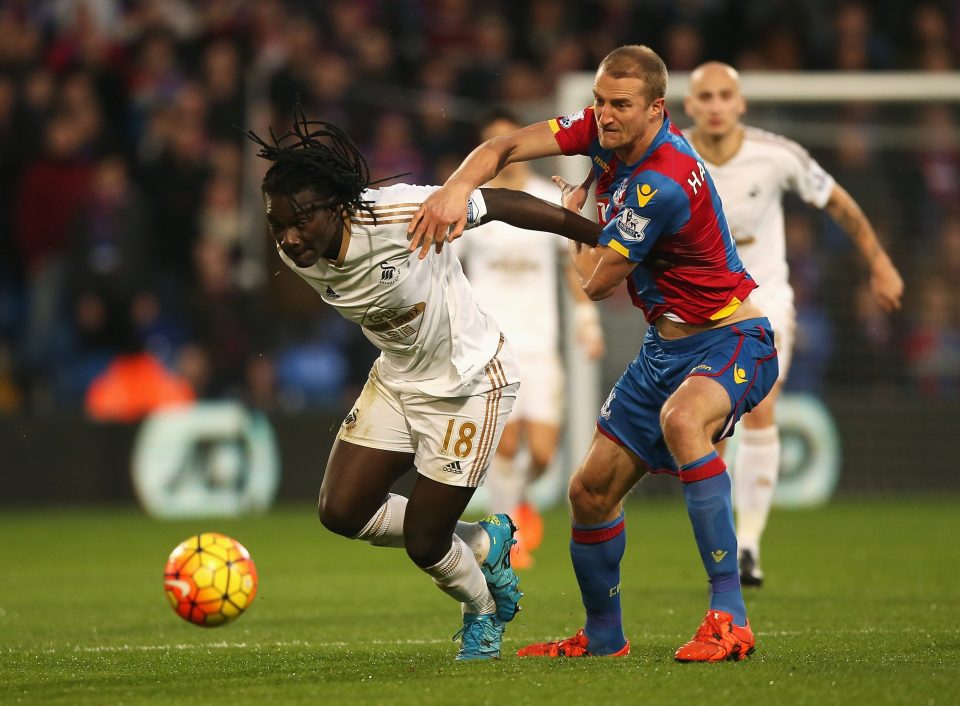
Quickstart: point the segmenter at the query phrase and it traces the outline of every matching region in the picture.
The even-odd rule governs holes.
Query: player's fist
[[[453,184],[448,184],[428,196],[422,203],[408,226],[409,248],[412,251],[420,250],[418,258],[423,259],[428,253],[431,245],[436,245],[436,251],[440,252],[445,242],[451,242],[462,235],[467,220],[467,200],[471,190],[464,191]]]
[[[556,175],[552,176],[552,181],[561,189],[561,203],[563,207],[576,213],[580,213],[586,201],[589,187],[592,182],[592,173],[587,181],[579,185],[575,185],[571,184],[561,177]]]
[[[884,253],[875,259],[871,268],[871,289],[875,297],[885,311],[890,312],[900,309],[904,286],[903,280],[896,268]]]
[[[605,343],[597,306],[591,302],[578,302],[574,308],[574,324],[578,342],[587,358],[591,360],[596,360],[603,356],[605,349]]]

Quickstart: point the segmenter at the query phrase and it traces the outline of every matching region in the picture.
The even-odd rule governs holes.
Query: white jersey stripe
[[[372,226],[386,224],[398,224],[409,223],[412,219],[412,214],[406,214],[397,216],[377,217],[376,220],[370,219],[355,218],[353,222],[367,226]]]
[[[419,209],[421,203],[394,203],[396,204],[374,205],[369,208],[374,211],[382,211],[402,209],[406,209],[415,212]]]

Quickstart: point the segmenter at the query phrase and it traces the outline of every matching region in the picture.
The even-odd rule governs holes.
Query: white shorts
[[[513,407],[520,383],[512,355],[498,353],[479,375],[489,381],[485,390],[469,396],[442,398],[396,391],[380,376],[376,362],[360,395],[340,429],[337,439],[367,447],[415,454],[414,464],[420,474],[444,484],[465,487],[477,487],[482,483],[494,451],[497,447],[504,427]]]
[[[787,296],[760,297],[753,298],[759,289],[750,296],[762,310],[771,323],[775,336],[775,344],[778,354],[779,373],[778,380],[782,382],[786,380],[792,358],[792,354],[795,340],[796,322],[796,314],[791,291]]]
[[[562,423],[564,408],[564,392],[565,376],[558,351],[526,352],[515,349],[522,382],[522,387],[514,404],[510,422],[525,420],[558,426]]]

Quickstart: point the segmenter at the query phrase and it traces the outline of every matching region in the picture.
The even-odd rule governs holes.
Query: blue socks
[[[746,611],[740,586],[730,478],[723,461],[715,451],[692,463],[681,466],[680,471],[687,508],[702,561],[710,580],[712,592],[710,608],[732,614],[734,623],[740,626],[746,625]],[[585,633],[589,639],[589,652],[598,656],[617,652],[625,646],[620,599],[620,563],[624,554],[626,542],[624,516],[622,512],[615,520],[596,525],[573,525],[570,553],[586,613]]]
[[[715,451],[692,463],[681,466],[679,470],[688,512],[699,551],[711,584],[712,593],[709,608],[731,613],[735,624],[741,626],[746,624],[746,610],[742,594],[737,563],[737,544],[732,505],[731,482],[723,461]]]
[[[616,652],[625,646],[626,640],[623,630],[620,597],[620,563],[624,554],[626,540],[623,512],[611,522],[591,526],[573,525],[570,553],[586,613],[585,633],[589,639],[589,652],[594,655],[604,655]]]

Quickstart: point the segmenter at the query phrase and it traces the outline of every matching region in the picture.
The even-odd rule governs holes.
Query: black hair
[[[244,134],[261,148],[256,155],[273,163],[264,176],[261,189],[267,193],[280,193],[292,199],[293,195],[305,189],[311,189],[326,197],[322,207],[344,209],[354,212],[362,209],[372,213],[369,203],[362,198],[363,191],[371,185],[369,169],[366,160],[348,135],[337,126],[323,121],[307,120],[299,104],[294,109],[294,121],[292,130],[278,137],[271,127],[270,134],[272,144],[262,139],[251,130]]]

